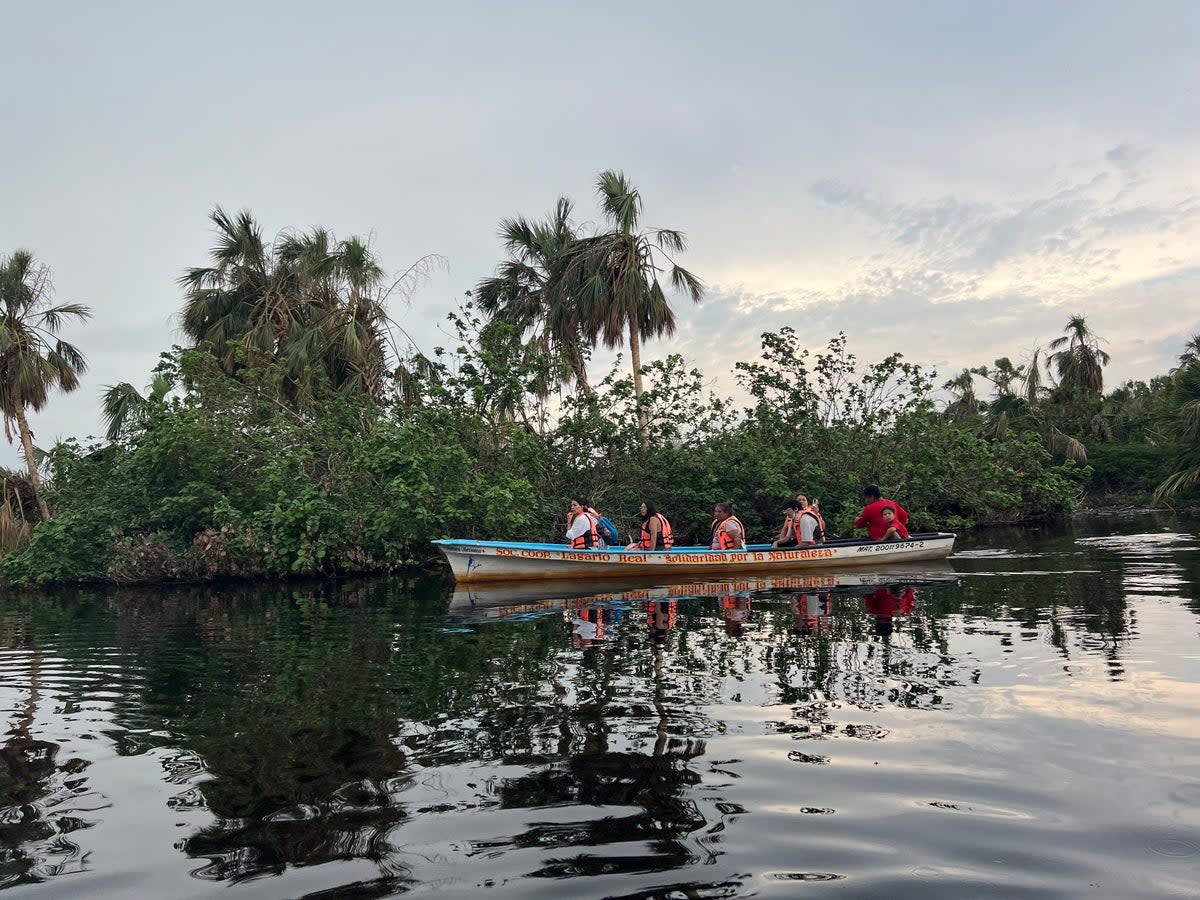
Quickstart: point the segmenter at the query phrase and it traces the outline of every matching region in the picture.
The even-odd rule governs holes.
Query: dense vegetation
[[[641,361],[640,340],[673,332],[676,320],[658,275],[696,302],[703,298],[701,281],[674,261],[687,245],[679,231],[641,229],[641,197],[622,175],[608,171],[597,181],[604,226],[592,233],[576,225],[564,199],[545,223],[516,218],[501,224],[508,258],[448,318],[455,340],[427,355],[398,344],[388,305],[440,260],[430,256],[390,279],[366,242],[317,229],[266,240],[250,215],[212,214],[218,240],[209,264],[185,271],[180,322],[189,345],[164,352],[145,395],[124,383],[106,391],[107,441],[59,444],[38,461],[29,447],[30,476],[7,473],[0,513],[0,576],[12,582],[194,578],[382,571],[430,559],[430,539],[445,536],[561,540],[567,496],[587,496],[628,532],[640,499],[651,499],[669,514],[681,541],[706,540],[713,501],[731,499],[753,538],[765,539],[777,524],[781,502],[799,489],[819,498],[834,533],[848,532],[862,484],[873,480],[905,504],[919,528],[951,528],[1058,516],[1087,492],[1135,502],[1194,502],[1200,473],[1200,343],[1193,339],[1175,372],[1103,393],[1103,369],[1109,359],[1081,316],[1072,318],[1064,335],[1020,365],[1007,359],[964,371],[938,389],[935,374],[897,355],[861,365],[840,333],[813,354],[790,328],[763,335],[761,355],[734,368],[746,402],[713,396],[700,373],[679,356]],[[6,334],[17,333],[22,317],[57,327],[63,315],[87,315],[78,305],[50,307],[27,291],[11,258],[3,281]],[[2,412],[16,423],[84,366],[59,344],[46,344],[41,394],[7,388]],[[591,348],[627,340],[638,366],[615,368],[593,385],[587,370]]]

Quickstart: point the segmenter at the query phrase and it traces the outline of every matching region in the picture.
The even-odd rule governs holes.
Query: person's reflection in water
[[[745,623],[749,620],[751,608],[750,597],[736,594],[729,594],[718,599],[723,614],[725,631],[727,635],[737,637],[742,636]]]
[[[648,635],[651,643],[657,646],[661,646],[665,644],[671,629],[675,624],[677,615],[678,599],[649,600],[646,604]]]
[[[577,648],[586,650],[607,639],[611,623],[607,619],[605,607],[590,607],[577,611],[572,619],[574,644]]]
[[[911,586],[894,585],[882,587],[864,597],[865,605],[868,612],[875,617],[874,631],[877,635],[884,636],[891,635],[896,627],[895,618],[910,615],[915,605],[915,594]]]
[[[827,592],[823,595],[815,592],[800,592],[793,595],[790,602],[793,619],[792,632],[799,636],[815,635],[829,628],[831,613],[831,594]]]

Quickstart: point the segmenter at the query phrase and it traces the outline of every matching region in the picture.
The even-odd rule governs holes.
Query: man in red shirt
[[[907,526],[908,514],[901,505],[893,500],[882,498],[878,487],[870,483],[863,489],[864,508],[854,522],[854,526],[867,528],[869,539],[878,541],[883,539],[887,532],[889,525],[885,520],[882,514],[882,510],[886,505],[895,508],[896,520],[902,525]]]

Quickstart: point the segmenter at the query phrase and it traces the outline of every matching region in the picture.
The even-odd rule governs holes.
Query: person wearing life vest
[[[571,549],[608,549],[597,530],[598,516],[591,511],[586,501],[582,499],[571,499],[566,538]]]
[[[810,504],[805,494],[797,494],[796,502],[800,508],[795,520],[796,537],[798,545],[810,545],[818,543],[823,543],[826,539],[826,527],[819,510],[818,500],[814,499]]]
[[[722,502],[715,505],[712,527],[712,535],[711,550],[744,550],[746,546],[744,526],[737,517],[733,515],[732,505],[727,502]]]
[[[784,506],[785,520],[776,539],[772,544],[772,549],[785,549],[797,546],[796,527],[796,521],[800,512],[800,504],[794,500],[789,500]]]
[[[795,500],[786,503],[787,516],[778,538],[771,546],[777,549],[785,549],[800,546],[809,546],[824,542],[826,537],[824,521],[820,514],[816,501],[810,504],[805,494],[798,494]]]
[[[627,550],[669,550],[674,546],[673,532],[670,524],[666,517],[659,512],[654,504],[645,501],[640,504],[640,514],[642,519],[640,539],[627,546]]]

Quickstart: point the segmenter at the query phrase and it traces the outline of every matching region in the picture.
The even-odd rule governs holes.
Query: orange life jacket
[[[824,542],[826,538],[826,530],[823,518],[818,511],[815,510],[810,506],[801,511],[800,515],[811,515],[816,521],[816,528],[814,532],[814,542],[819,543]],[[796,524],[795,538],[798,542],[801,538],[798,522]]]
[[[796,524],[798,517],[798,510],[797,513],[786,518],[781,540],[785,542],[792,541],[799,541],[799,536]]]
[[[649,528],[649,519],[643,521],[641,533],[640,545],[641,549],[652,550],[661,549],[668,550],[672,548],[674,543],[672,529],[669,522],[663,514],[659,513],[655,514],[660,524],[660,532],[659,536],[661,546],[651,546],[652,537]]]
[[[570,549],[579,549],[600,548],[600,538],[597,529],[597,520],[596,516],[588,512],[583,512],[579,514],[586,516],[589,522],[589,530],[571,540]]]
[[[732,516],[713,525],[713,536],[718,542],[718,549],[722,550],[739,549],[745,549],[745,527],[736,516]],[[736,522],[741,533],[741,541],[739,545],[726,529],[726,524],[731,520]]]

